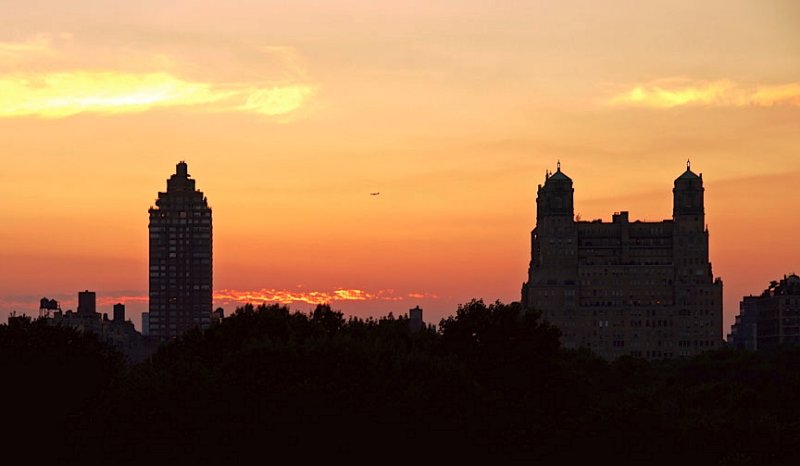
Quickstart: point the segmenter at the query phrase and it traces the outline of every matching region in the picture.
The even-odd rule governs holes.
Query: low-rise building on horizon
[[[423,319],[423,311],[418,305],[413,308],[409,309],[409,315],[408,313],[409,321],[409,327],[412,333],[416,333],[420,331],[423,327],[425,325]]]
[[[737,316],[726,341],[733,348],[749,350],[756,350],[776,348],[781,346],[800,345],[800,277],[793,273],[788,275],[784,275],[783,279],[771,281],[768,287],[758,296],[745,296],[740,303],[740,312]]]
[[[123,353],[132,362],[139,362],[150,356],[156,350],[157,342],[151,341],[135,329],[134,324],[129,320],[125,320],[125,305],[119,302],[113,306],[113,319],[108,319],[108,313],[101,314],[97,312],[96,303],[96,292],[87,290],[79,292],[78,311],[69,310],[63,311],[57,301],[43,298],[40,303],[40,318],[44,318],[50,325],[61,325],[70,327],[82,332],[91,332],[95,334],[103,341]]]

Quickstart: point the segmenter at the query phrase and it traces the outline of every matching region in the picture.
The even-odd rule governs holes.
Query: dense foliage
[[[39,459],[52,460],[62,456],[70,447],[64,434],[74,423],[78,415],[92,406],[122,374],[124,367],[124,357],[101,343],[94,334],[80,332],[72,328],[50,325],[43,319],[33,320],[28,317],[15,317],[9,319],[8,324],[0,325],[0,372],[2,379],[0,386],[0,400],[2,400],[3,444],[7,445],[6,452],[12,447],[18,452],[33,454]]]
[[[25,405],[41,416],[65,439],[61,458],[73,462],[227,464],[262,458],[264,463],[291,455],[295,459],[353,459],[362,461],[435,460],[503,461],[518,460],[542,464],[612,461],[618,464],[797,464],[800,441],[800,348],[761,353],[719,350],[691,359],[656,362],[624,357],[610,364],[587,352],[559,349],[558,331],[518,305],[471,301],[438,325],[413,332],[407,318],[349,319],[325,305],[306,315],[278,305],[246,306],[204,332],[197,331],[162,346],[150,360],[122,371],[117,357],[89,337],[29,321],[0,327],[0,339],[6,380],[20,379],[18,374],[47,373],[49,387],[72,402],[61,405],[30,402]],[[17,386],[19,396],[44,395],[30,383]]]

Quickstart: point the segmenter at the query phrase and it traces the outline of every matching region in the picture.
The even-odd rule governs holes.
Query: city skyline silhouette
[[[140,0],[127,2],[33,0],[2,2],[0,41],[0,366],[7,457],[35,464],[231,464],[259,462],[397,462],[667,465],[800,465],[800,247],[796,246],[800,224],[800,4],[797,0],[499,1]]]
[[[278,301],[306,309],[326,300],[351,315],[398,313],[419,304],[431,318],[443,318],[472,297],[516,301],[530,254],[528,232],[534,224],[536,183],[559,160],[576,181],[576,212],[583,220],[610,219],[611,213],[627,209],[633,219],[668,219],[671,208],[661,189],[688,158],[705,172],[711,260],[724,282],[724,329],[730,328],[742,296],[761,292],[772,280],[797,270],[800,256],[793,239],[800,224],[795,216],[800,85],[792,67],[799,52],[794,3],[777,1],[768,9],[749,2],[672,2],[635,9],[616,1],[601,9],[577,2],[555,5],[523,2],[499,8],[484,2],[465,5],[373,5],[249,4],[236,10],[224,5],[191,6],[181,1],[160,3],[148,0],[102,12],[82,0],[70,6],[11,4],[6,16],[10,26],[0,37],[0,134],[5,142],[0,188],[4,224],[0,239],[0,319],[13,310],[35,315],[39,299],[46,295],[74,308],[76,290],[96,289],[100,307],[124,301],[131,317],[147,309],[147,243],[143,216],[175,162],[187,159],[219,215],[214,247],[215,304],[230,310],[245,302]]]
[[[347,308],[347,302],[355,302],[370,308],[362,317],[376,317],[391,312],[402,314],[405,303],[419,303],[432,298],[438,301],[438,296],[412,292],[405,296],[395,295],[394,290],[373,293],[364,290],[336,288],[329,292],[310,290],[306,290],[301,286],[286,290],[265,289],[245,291],[231,290],[214,290],[212,294],[214,308],[225,306],[231,311],[244,304],[275,303],[292,305],[299,310],[308,310],[319,304],[331,304],[338,309]],[[149,298],[146,294],[136,295],[105,295],[101,293],[99,302],[107,312],[112,304],[123,303],[133,304],[134,313],[128,313],[129,319],[139,331],[143,330],[142,321],[133,315],[148,311]],[[33,303],[22,303],[19,309],[6,309],[7,314],[24,314],[35,316]],[[721,333],[725,335],[730,331],[734,318],[739,313],[738,309],[734,312],[725,312]],[[65,310],[71,306],[72,298],[66,294],[44,293],[59,298],[57,302],[64,305]],[[453,312],[445,309],[440,312],[434,307],[433,322],[446,317]],[[563,177],[561,170],[561,160],[556,162],[556,171],[545,170],[546,179],[555,174]],[[177,166],[178,176],[187,176],[185,161],[180,161]],[[747,296],[757,296],[761,292],[756,289],[739,297],[738,301]],[[401,303],[399,307],[388,308],[380,305],[382,302]],[[580,213],[572,213],[573,221],[587,223],[586,219],[581,220]],[[629,212],[616,210],[613,215],[615,221],[621,211],[628,219]],[[686,173],[691,173],[691,162],[689,158],[686,162]],[[591,220],[591,224],[599,222],[600,218]],[[639,219],[630,219],[635,223],[643,222]],[[503,300],[499,296],[488,300]],[[188,178],[193,187],[194,179]],[[359,313],[347,313],[358,317]],[[469,300],[464,298],[458,305]],[[480,299],[485,299],[481,296],[474,296]],[[783,272],[784,277],[787,273],[794,272]],[[370,193],[371,197],[377,193]],[[211,316],[209,311],[207,318]]]

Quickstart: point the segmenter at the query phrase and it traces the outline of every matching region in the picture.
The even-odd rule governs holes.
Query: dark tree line
[[[413,332],[406,318],[349,319],[325,305],[305,314],[277,305],[238,308],[235,314],[203,332],[197,331],[164,345],[145,363],[126,367],[120,355],[100,344],[94,336],[21,318],[0,326],[0,357],[7,422],[17,422],[29,433],[47,434],[47,438],[26,436],[50,448],[28,447],[27,453],[66,463],[135,463],[228,464],[277,461],[288,458],[395,462],[399,460],[496,461],[520,460],[535,464],[593,462],[628,464],[798,464],[800,439],[800,349],[787,348],[762,354],[720,349],[694,358],[654,362],[625,357],[609,364],[588,352],[560,349],[557,330],[517,304],[471,302],[438,325]]]
[[[7,324],[0,325],[0,401],[2,405],[0,420],[3,424],[1,445],[8,462],[17,457],[20,462],[27,456],[41,460],[52,460],[64,456],[66,446],[64,434],[75,425],[81,413],[88,411],[105,395],[115,381],[120,379],[125,367],[123,356],[108,347],[93,334],[80,332],[75,329],[49,325],[44,319],[33,320],[28,317],[11,317]]]

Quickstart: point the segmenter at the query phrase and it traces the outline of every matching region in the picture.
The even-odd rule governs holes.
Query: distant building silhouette
[[[49,299],[44,297],[40,300],[39,317],[49,317],[51,312],[61,312],[61,308],[59,302],[54,299]]]
[[[224,310],[222,307],[218,307],[212,314],[211,318],[211,322],[214,323],[220,323],[224,317]]]
[[[97,314],[96,311],[96,293],[86,290],[78,293],[78,305],[77,312],[79,316],[84,317],[93,317]]]
[[[69,309],[63,313],[57,301],[44,298],[40,301],[40,317],[45,319],[49,325],[60,325],[70,327],[82,332],[91,332],[97,335],[101,340],[125,354],[131,362],[139,362],[150,356],[156,349],[154,342],[149,341],[136,331],[132,322],[124,320],[124,304],[115,304],[113,308],[113,320],[108,320],[108,314],[96,312],[96,292],[86,290],[79,292],[77,313]],[[47,312],[42,314],[43,307]],[[54,307],[52,315],[49,311]]]
[[[121,323],[125,321],[125,305],[121,303],[118,303],[113,305],[113,322]]]
[[[416,307],[409,310],[409,327],[412,333],[418,332],[422,329],[424,324],[423,319],[423,310],[418,306],[414,306]]]
[[[750,350],[770,349],[780,346],[800,344],[800,277],[795,274],[791,274],[778,281],[772,281],[769,286],[758,296],[744,296],[740,304],[740,312],[731,328],[731,332],[728,336],[728,344],[733,347]]]
[[[757,333],[758,323],[758,303],[761,298],[757,296],[744,296],[739,305],[739,313],[736,317],[727,338],[728,345],[734,348],[743,349],[753,351],[758,349]]]
[[[675,180],[673,192],[673,219],[656,222],[629,221],[628,211],[615,213],[611,222],[575,220],[573,204],[573,181],[558,168],[555,173],[546,173],[545,184],[538,187],[536,226],[532,232],[532,250],[527,282],[522,285],[522,302],[524,306],[542,311],[544,318],[559,327],[562,332],[561,343],[568,348],[586,347],[609,360],[625,355],[654,359],[688,356],[722,345],[722,281],[714,278],[708,258],[708,233],[704,221],[704,191],[702,177],[691,171],[687,162],[687,170]]]
[[[159,340],[174,338],[194,327],[206,328],[210,323],[212,308],[212,215],[207,200],[201,191],[195,189],[195,180],[189,177],[187,163],[179,162],[176,168],[176,173],[168,179],[166,192],[159,192],[155,207],[149,209],[149,335]]]

